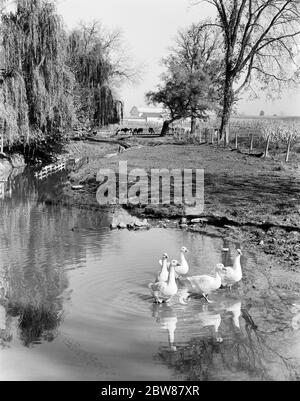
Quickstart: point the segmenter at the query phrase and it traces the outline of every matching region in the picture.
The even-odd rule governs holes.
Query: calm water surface
[[[236,380],[297,379],[300,351],[299,332],[291,326],[292,314],[287,314],[284,305],[273,305],[265,300],[250,303],[242,287],[231,292],[221,291],[211,296],[215,303],[208,306],[201,298],[193,297],[188,305],[181,305],[175,297],[169,305],[154,305],[147,286],[159,269],[158,261],[164,251],[178,259],[179,248],[184,245],[190,250],[189,259],[192,274],[211,273],[216,262],[232,263],[233,252],[238,244],[228,244],[222,239],[177,230],[153,229],[147,232],[109,231],[110,214],[47,205],[42,201],[52,197],[53,191],[58,191],[65,176],[59,175],[37,184],[30,175],[23,174],[5,188],[5,196],[0,199],[0,276],[9,284],[9,301],[0,303],[0,380]],[[256,268],[255,256],[247,255],[241,261],[246,271]],[[229,255],[221,251],[224,244],[230,247]]]

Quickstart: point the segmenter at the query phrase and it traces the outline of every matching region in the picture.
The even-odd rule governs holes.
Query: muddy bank
[[[3,154],[0,155],[0,181],[4,181],[5,182],[9,179],[12,174],[15,176],[17,171],[20,171],[25,168],[26,164],[23,155],[16,153],[8,156]]]

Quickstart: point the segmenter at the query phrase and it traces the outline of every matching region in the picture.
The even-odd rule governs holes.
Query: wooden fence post
[[[289,160],[290,149],[291,145],[292,135],[291,133],[289,136],[287,148],[286,157],[285,162],[287,163]]]
[[[269,149],[270,139],[270,135],[268,135],[265,148],[264,158],[267,158],[269,155],[268,151]]]
[[[253,149],[253,141],[254,137],[252,132],[251,134],[251,138],[250,142],[249,153],[251,153]]]
[[[3,133],[1,136],[1,153],[4,153],[4,146]]]
[[[236,131],[235,136],[235,148],[237,151],[238,147],[238,134]]]

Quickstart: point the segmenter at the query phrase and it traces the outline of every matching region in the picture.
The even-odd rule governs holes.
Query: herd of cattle
[[[130,136],[139,135],[159,135],[159,132],[155,132],[154,128],[149,127],[151,128],[121,128],[117,130],[115,135],[117,136],[123,134]],[[174,137],[179,139],[185,136],[185,137],[189,137],[191,133],[192,132],[188,129],[181,127],[175,127],[173,128],[169,128],[168,134],[174,136]],[[218,132],[219,130],[215,128],[210,128],[212,129],[205,128],[202,132],[204,135],[206,139],[204,140],[207,140],[208,135],[213,135],[214,138],[218,138]],[[196,135],[200,133],[200,129],[198,128]]]
[[[120,128],[122,129],[118,129],[116,133],[116,136],[121,134],[132,135],[144,135],[148,133],[150,135],[155,135],[155,130],[152,128],[145,129],[143,128]]]
[[[156,133],[154,129],[150,127],[151,128],[120,128],[117,130],[115,135],[117,136],[121,134],[131,135],[155,135]],[[183,134],[187,134],[191,131],[184,128],[180,128],[176,127],[177,128],[169,128],[169,134],[172,135],[180,134],[185,135]]]

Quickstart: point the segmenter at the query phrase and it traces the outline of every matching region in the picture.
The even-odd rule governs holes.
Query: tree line
[[[238,100],[247,93],[259,98],[261,92],[274,99],[284,88],[299,85],[299,58],[300,0],[191,0],[196,9],[206,3],[215,11],[215,19],[201,20],[187,28],[178,32],[175,43],[168,56],[164,58],[165,72],[157,89],[146,94],[149,103],[165,105],[170,117],[166,120],[161,134],[164,135],[173,121],[189,117],[191,121],[191,134],[195,129],[195,118],[206,119],[208,111],[214,111],[220,119],[220,134],[227,146],[229,139],[229,121]]]
[[[108,32],[97,22],[90,24],[82,24],[70,32],[65,31],[63,22],[56,9],[54,2],[49,0],[17,0],[15,11],[9,12],[3,7],[1,13],[1,65],[2,63],[0,90],[1,130],[6,147],[21,148],[31,157],[36,151],[44,149],[48,153],[50,148],[61,141],[64,134],[79,122],[91,126],[100,126],[119,122],[123,116],[123,103],[119,100],[116,89],[122,79],[127,78],[129,73],[120,51],[115,50],[121,47],[121,37],[118,31]]]

